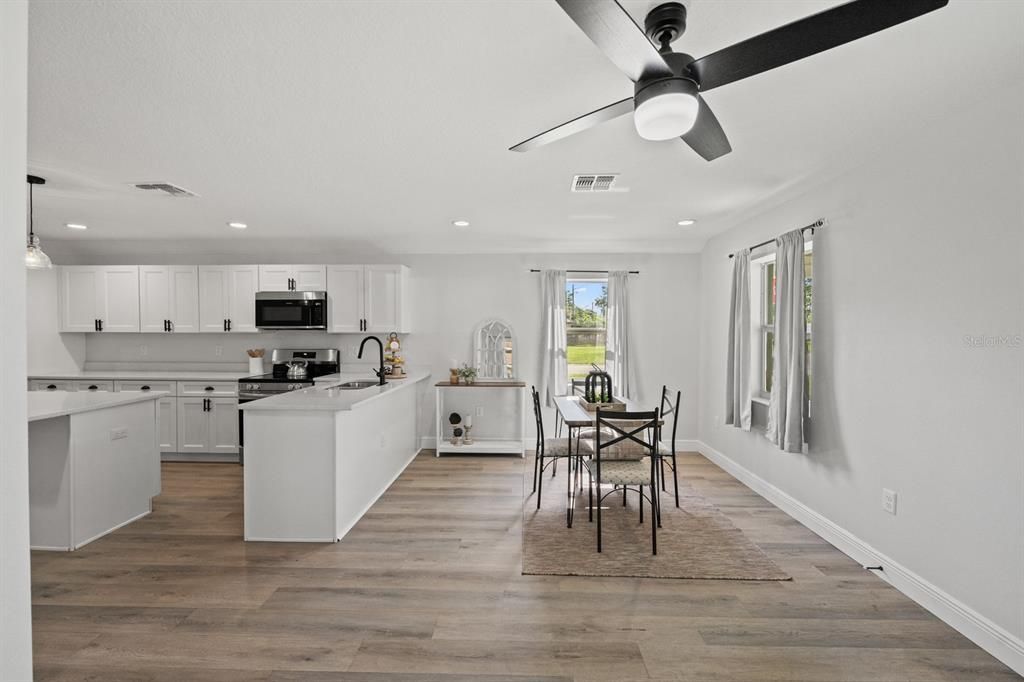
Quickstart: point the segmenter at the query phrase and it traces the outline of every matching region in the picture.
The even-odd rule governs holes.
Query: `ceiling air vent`
[[[147,182],[143,183],[133,183],[137,189],[163,192],[173,197],[196,197],[197,195],[189,190],[166,182]]]
[[[615,181],[618,176],[617,174],[590,174],[586,175],[574,175],[571,192],[603,192],[612,191]]]

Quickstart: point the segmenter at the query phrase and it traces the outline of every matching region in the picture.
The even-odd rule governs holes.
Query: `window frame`
[[[752,326],[752,333],[756,338],[752,346],[753,357],[751,365],[752,370],[757,372],[758,380],[756,389],[752,393],[752,399],[757,402],[767,403],[770,399],[770,390],[766,389],[767,353],[767,345],[768,335],[775,333],[775,320],[768,321],[769,305],[768,287],[772,285],[769,281],[769,266],[775,266],[777,254],[773,244],[763,252],[751,257],[751,264],[758,266],[758,274],[756,288],[750,295],[757,295],[759,302],[759,313],[757,321]],[[810,396],[810,379],[813,375],[809,353],[805,365],[808,401]],[[805,346],[808,341],[813,342],[813,316],[811,322],[805,322]],[[805,241],[804,255],[813,254],[813,239]],[[814,297],[813,258],[810,275],[811,282],[812,302]],[[808,278],[805,266],[804,280],[805,286]]]
[[[607,297],[608,276],[589,273],[575,276],[572,270],[566,272],[566,309],[568,318],[568,292],[571,284],[597,284],[605,287]],[[572,378],[569,368],[570,364],[567,356],[566,367],[567,369],[565,378],[566,384],[571,394]],[[592,329],[603,331],[607,335],[607,308],[603,317],[604,323],[604,327],[596,327]],[[569,330],[572,328],[566,319],[566,349],[569,349]],[[607,337],[605,337],[604,347],[607,352]],[[601,366],[604,367],[604,360],[602,357]]]

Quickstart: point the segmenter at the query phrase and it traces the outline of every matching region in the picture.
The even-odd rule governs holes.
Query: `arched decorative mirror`
[[[477,328],[475,335],[475,345],[476,363],[479,378],[494,380],[511,379],[515,378],[514,342],[514,334],[510,325],[502,320],[492,319],[484,322]]]

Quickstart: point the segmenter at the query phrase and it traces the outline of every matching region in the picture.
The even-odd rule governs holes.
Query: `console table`
[[[447,454],[513,454],[525,458],[526,386],[524,382],[513,380],[479,380],[471,384],[439,382],[435,385],[436,397],[436,455]],[[452,444],[452,427],[447,419],[452,411],[460,414],[464,421],[471,416],[473,425],[470,432],[472,444]]]

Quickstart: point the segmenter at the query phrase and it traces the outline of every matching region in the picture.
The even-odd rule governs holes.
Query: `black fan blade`
[[[692,62],[689,67],[699,82],[701,90],[705,91],[767,71],[875,33],[945,6],[949,0],[855,0],[791,23],[720,50]]]
[[[656,76],[671,76],[672,72],[658,51],[640,28],[616,0],[557,0],[558,4],[609,59],[634,82],[646,77]]]
[[[625,114],[633,112],[634,106],[632,97],[619,101],[592,112],[583,115],[526,140],[510,148],[510,151],[524,152],[554,141],[564,138]]]
[[[703,98],[698,97],[699,103],[698,114],[694,126],[680,138],[707,161],[711,161],[731,152],[731,146],[719,122]]]

